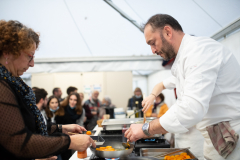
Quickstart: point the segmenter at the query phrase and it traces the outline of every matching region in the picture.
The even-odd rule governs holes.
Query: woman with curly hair
[[[7,160],[11,159],[20,160],[27,160],[41,158],[47,158],[52,157],[51,159],[55,159],[57,158],[51,156],[57,155],[69,149],[72,149],[82,151],[87,149],[92,144],[95,148],[95,143],[89,136],[78,134],[70,137],[67,132],[78,132],[80,133],[86,130],[82,127],[75,124],[70,125],[52,124],[47,127],[45,124],[42,116],[36,105],[36,98],[31,88],[24,83],[20,76],[30,68],[34,66],[34,54],[39,45],[39,35],[30,28],[27,27],[17,21],[8,21],[0,20],[0,122],[0,152],[2,160]]]

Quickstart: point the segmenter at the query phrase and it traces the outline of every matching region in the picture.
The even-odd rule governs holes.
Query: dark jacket
[[[61,133],[57,133],[58,127],[54,124],[48,124],[48,132],[49,136],[43,136],[39,134],[36,134],[36,129],[35,118],[29,108],[24,102],[21,97],[20,93],[16,92],[14,88],[9,84],[4,79],[0,78],[0,132],[0,150],[1,160],[8,160],[12,159],[17,160],[27,160],[39,158],[45,158],[54,155],[58,155],[63,151],[67,150],[70,144],[70,140],[69,136]]]

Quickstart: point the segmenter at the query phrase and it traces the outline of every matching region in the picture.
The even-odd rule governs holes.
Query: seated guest
[[[52,91],[54,96],[58,98],[59,102],[63,101],[62,97],[61,99],[62,93],[62,92],[60,88],[57,87],[52,90],[54,91]]]
[[[104,96],[103,100],[102,101],[102,105],[101,106],[105,108],[106,115],[107,113],[110,117],[108,118],[115,118],[114,112],[114,108],[116,108],[115,105],[113,105],[109,96]]]
[[[55,115],[58,110],[60,105],[59,100],[58,98],[54,96],[50,96],[48,100],[47,105],[45,111],[45,115],[48,123],[49,122],[56,123],[55,119]]]
[[[115,105],[111,103],[111,100],[109,96],[105,96],[102,101],[102,106],[115,108]]]
[[[28,160],[53,157],[51,159],[56,159],[57,157],[52,155],[57,155],[69,149],[84,151],[92,144],[94,148],[96,145],[89,135],[78,134],[70,136],[66,133],[71,132],[81,133],[81,132],[86,130],[78,125],[74,124],[69,125],[53,124],[47,127],[44,121],[41,113],[36,105],[36,97],[31,88],[24,82],[20,76],[30,68],[34,66],[34,59],[35,51],[38,47],[40,41],[39,36],[34,30],[25,26],[20,22],[11,20],[9,21],[0,20],[0,123],[0,146],[1,160]]]
[[[165,98],[163,94],[161,92],[156,98],[154,103],[154,107],[152,113],[152,117],[158,117],[158,118],[165,114],[167,112],[168,108],[167,104],[165,103],[164,102],[164,98]]]

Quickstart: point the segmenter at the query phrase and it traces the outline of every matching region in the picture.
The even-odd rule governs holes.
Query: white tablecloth
[[[87,157],[83,159],[78,158],[77,155],[77,151],[73,154],[69,160],[89,160],[91,155],[92,155],[92,153],[89,147],[87,150]],[[103,128],[102,127],[98,127],[97,124],[93,130],[96,130],[96,133],[94,134],[95,136],[98,135]]]

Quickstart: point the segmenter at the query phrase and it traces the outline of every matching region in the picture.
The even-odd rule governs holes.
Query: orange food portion
[[[179,155],[169,156],[165,156],[164,159],[167,160],[181,160],[190,159],[192,158],[188,155],[186,154],[188,153],[184,152]]]
[[[102,147],[96,148],[96,150],[101,151],[115,151],[114,147],[113,149],[112,146],[105,146],[107,147]]]
[[[87,131],[86,134],[88,135],[92,135],[91,131]]]

